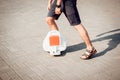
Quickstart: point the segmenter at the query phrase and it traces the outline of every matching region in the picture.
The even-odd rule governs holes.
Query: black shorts
[[[77,25],[81,23],[80,17],[76,6],[77,0],[63,0],[61,6],[61,13],[63,12],[71,25],[73,26]],[[55,1],[53,2],[50,10],[48,13],[47,17],[52,17],[57,20],[61,14],[58,15],[59,14],[55,14],[55,12],[56,4],[57,0],[53,0]]]

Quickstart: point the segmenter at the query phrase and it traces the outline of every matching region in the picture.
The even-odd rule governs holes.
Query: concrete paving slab
[[[43,51],[42,44],[44,38],[49,30],[49,28],[46,23],[45,20],[47,13],[46,6],[47,8],[47,0],[0,0],[0,80],[120,80],[120,61],[120,25],[120,0],[78,0],[77,3],[78,8],[81,18],[82,22],[88,31],[92,42],[98,51],[99,52],[95,55],[94,55],[92,59],[88,60],[82,60],[79,58],[81,54],[85,51],[85,46],[82,40],[79,36],[79,34],[75,31],[73,27],[70,26],[67,20],[63,14],[61,16],[57,23],[59,25],[60,31],[65,37],[67,39],[67,43],[68,47],[65,54],[61,56],[54,57],[49,55],[47,52]]]

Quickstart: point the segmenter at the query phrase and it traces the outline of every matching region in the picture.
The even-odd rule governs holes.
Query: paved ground
[[[68,44],[68,47],[65,54],[61,56],[57,57],[53,57],[51,56],[47,53],[43,51],[42,47],[42,43],[45,36],[49,30],[48,26],[45,22],[45,18],[47,14],[46,5],[47,7],[47,0],[0,0],[0,80],[120,80],[120,0],[78,0],[78,9],[80,13],[82,21],[82,22],[87,29],[89,33],[94,46],[97,48],[98,52],[92,59],[86,61],[79,59],[80,55],[84,52],[85,48],[83,41],[81,39],[78,34],[73,27],[70,26],[66,18],[62,14],[58,22],[60,29],[60,30],[63,34],[67,40]]]

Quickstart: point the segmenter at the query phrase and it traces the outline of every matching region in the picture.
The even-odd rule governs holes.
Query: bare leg
[[[59,30],[57,24],[55,23],[55,19],[51,17],[47,17],[46,20],[47,23],[50,28],[50,30]]]
[[[90,58],[91,56],[97,52],[95,48],[93,46],[90,40],[88,33],[82,24],[78,24],[80,25],[75,26],[76,30],[80,33],[80,35],[84,41],[86,45],[87,50],[86,51],[80,58],[85,60]]]
[[[81,38],[83,39],[86,45],[86,47],[88,50],[92,50],[93,46],[90,40],[88,33],[82,24],[78,24],[80,25],[75,26],[76,30],[80,33]]]

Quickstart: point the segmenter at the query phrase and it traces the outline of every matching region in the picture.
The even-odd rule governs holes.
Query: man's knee
[[[46,20],[47,24],[52,25],[54,22],[54,18],[50,17],[47,17]]]

